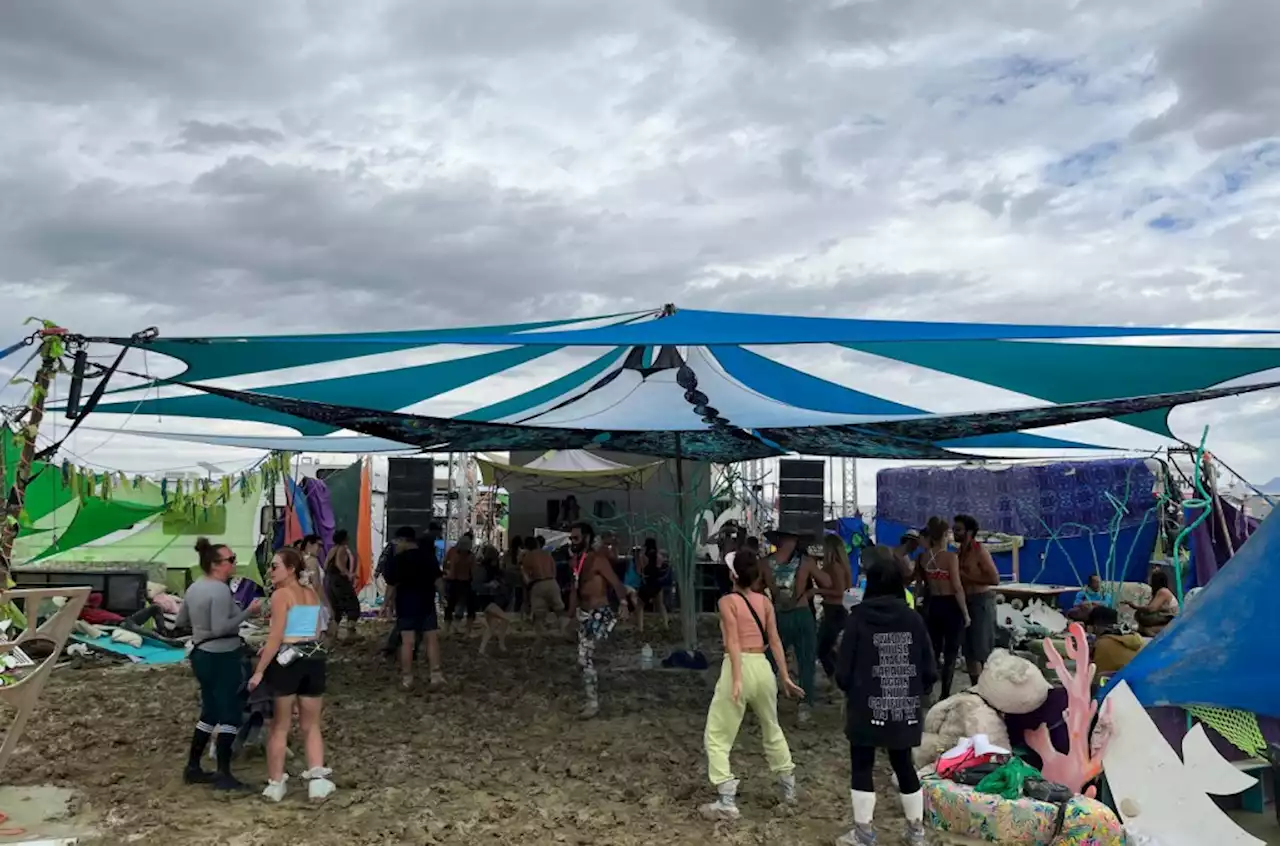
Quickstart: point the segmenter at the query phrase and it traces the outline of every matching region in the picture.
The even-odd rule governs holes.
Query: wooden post
[[[0,528],[0,592],[5,588],[11,567],[11,556],[19,528],[19,517],[23,510],[26,490],[37,445],[37,436],[43,419],[46,400],[64,348],[61,330],[47,324],[41,336],[41,361],[33,383],[31,404],[27,416],[17,432],[17,442],[20,446],[19,459],[14,476],[13,489],[4,491],[3,524]],[[4,480],[3,462],[0,458],[0,485]]]

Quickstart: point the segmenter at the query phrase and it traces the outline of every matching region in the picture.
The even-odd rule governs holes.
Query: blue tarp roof
[[[1140,651],[1112,682],[1126,681],[1143,706],[1214,706],[1280,718],[1280,662],[1276,661],[1275,648],[1280,639],[1280,614],[1276,613],[1276,586],[1280,578],[1280,520],[1274,511],[1213,579],[1152,642]]]

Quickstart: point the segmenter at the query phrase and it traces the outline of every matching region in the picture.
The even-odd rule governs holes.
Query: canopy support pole
[[[697,638],[698,600],[696,582],[696,558],[692,553],[691,528],[687,521],[686,496],[681,434],[675,433],[675,469],[677,504],[677,521],[679,528],[679,538],[678,561],[680,614],[684,647],[691,652],[697,649]]]

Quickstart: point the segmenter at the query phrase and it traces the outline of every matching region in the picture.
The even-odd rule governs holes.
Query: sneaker
[[[736,804],[736,796],[739,780],[733,780],[717,786],[718,799],[714,802],[701,806],[698,811],[703,818],[711,820],[733,821],[740,818],[740,811]]]
[[[431,673],[430,680],[430,685],[433,687],[438,687],[442,686],[447,682],[442,672],[436,671]]]
[[[875,829],[870,825],[855,824],[851,830],[837,839],[836,846],[877,846],[878,841]]]
[[[414,684],[413,676],[407,675],[402,677],[401,682],[401,689],[405,691],[412,691]]]
[[[313,802],[322,801],[332,795],[336,790],[336,786],[328,777],[333,773],[329,768],[319,767],[307,771],[302,774],[302,778],[308,781],[308,799]]]
[[[191,766],[186,767],[183,774],[184,783],[190,785],[205,785],[212,784],[215,779],[215,774],[201,769],[198,765],[193,767]]]
[[[594,719],[599,713],[600,708],[598,702],[588,702],[579,714],[580,719],[585,720]]]
[[[797,800],[796,781],[794,773],[789,773],[779,777],[779,785],[781,796],[781,801],[787,805],[795,804]]]
[[[279,781],[269,781],[267,787],[262,791],[262,795],[268,802],[278,803],[286,796],[288,776],[286,773]]]
[[[812,720],[812,715],[810,707],[803,704],[799,706],[798,717],[798,721],[799,725],[808,725]]]
[[[925,831],[923,822],[918,821],[914,822],[907,822],[905,829],[905,841],[908,846],[926,846]]]

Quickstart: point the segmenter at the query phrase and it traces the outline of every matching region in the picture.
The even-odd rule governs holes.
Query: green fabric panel
[[[25,492],[24,507],[29,525],[34,524],[71,501],[74,494],[63,484],[60,468],[40,462],[32,462],[33,477]],[[13,489],[20,453],[15,434],[7,429],[3,432],[5,469],[4,497]]]
[[[456,419],[467,421],[490,422],[510,417],[555,399],[577,388],[583,387],[585,383],[601,375],[621,358],[627,348],[616,348],[591,362],[542,386],[480,409],[460,415]]]
[[[346,529],[352,537],[354,543],[360,520],[359,502],[360,498],[361,470],[361,463],[358,461],[340,471],[330,475],[323,480],[329,493],[335,529]],[[382,550],[374,550],[375,557]]]
[[[262,388],[256,392],[313,402],[333,403],[386,411],[396,410],[447,392],[554,352],[561,348],[539,346],[514,348],[459,359],[405,368]],[[235,420],[274,424],[292,428],[304,435],[324,435],[336,430],[330,426],[208,394],[149,399],[144,401],[100,405],[96,411],[104,413],[131,413]]]
[[[82,503],[72,522],[53,544],[31,560],[38,561],[92,542],[120,530],[129,528],[154,516],[159,509],[132,505],[108,500],[88,499]]]
[[[111,543],[79,547],[54,554],[41,561],[40,565],[51,567],[61,563],[77,563],[126,564],[184,571],[193,566],[196,560],[194,545],[198,534],[167,534],[162,513],[148,518],[145,526]],[[226,504],[225,531],[222,535],[209,538],[214,542],[228,545],[237,552],[240,563],[236,574],[260,583],[261,579],[252,560],[258,537],[258,523],[264,502],[263,495],[255,495],[245,500],[236,492]],[[31,556],[15,555],[20,561]],[[31,555],[43,550],[46,542]],[[171,522],[168,527],[171,533],[175,525]]]
[[[1001,341],[940,341],[936,342],[892,342],[845,344],[848,348],[981,382],[1055,403],[1084,402],[1208,388],[1230,380],[1280,366],[1280,348],[1233,348],[1160,347]],[[1167,421],[1168,411],[1158,410],[1115,418],[1121,422],[1172,438]]]
[[[464,338],[469,335],[527,331],[568,325],[578,318],[504,325],[435,330],[416,330],[376,333],[184,339],[159,339],[141,347],[184,361],[188,367],[178,378],[190,382],[235,376],[293,367],[311,365],[432,345],[432,337],[441,337],[436,343],[448,343],[451,338]]]

